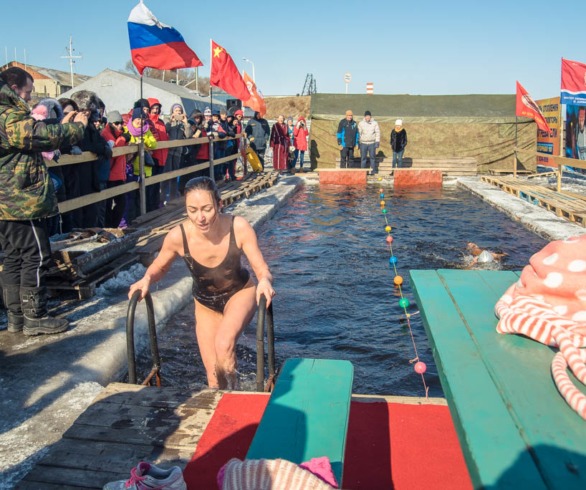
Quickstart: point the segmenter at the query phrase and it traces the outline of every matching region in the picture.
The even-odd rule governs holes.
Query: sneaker
[[[155,466],[145,462],[140,462],[137,467],[131,470],[131,477],[128,481],[122,480],[108,483],[103,486],[103,490],[147,490],[151,489],[170,490],[187,490],[186,484],[183,478],[181,468],[175,466],[168,470],[161,469]]]

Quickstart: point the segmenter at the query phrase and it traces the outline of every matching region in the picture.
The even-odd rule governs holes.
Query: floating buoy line
[[[411,314],[408,313],[407,309],[410,303],[408,299],[404,297],[402,289],[403,281],[403,277],[397,272],[397,259],[394,254],[392,245],[394,240],[391,234],[392,228],[389,222],[385,198],[384,190],[381,186],[380,191],[380,205],[382,213],[386,223],[385,232],[387,233],[386,240],[390,254],[389,263],[393,269],[395,276],[393,281],[395,286],[398,290],[400,295],[399,306],[403,309],[406,319],[415,355],[415,358],[409,361],[412,365],[414,362],[414,371],[419,374],[422,380],[426,399],[428,400],[428,388],[425,381],[424,374],[427,368],[425,363],[419,360],[419,356],[410,321]],[[379,181],[383,180],[379,176]]]

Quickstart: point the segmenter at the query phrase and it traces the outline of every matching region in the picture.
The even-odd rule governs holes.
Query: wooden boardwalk
[[[497,187],[508,193],[553,212],[558,216],[580,225],[586,228],[586,196],[584,196],[565,191],[558,192],[532,182],[511,177],[505,176],[481,176],[482,181]]]
[[[155,464],[178,465],[183,469],[195,452],[197,445],[223,393],[216,390],[205,390],[195,393],[173,388],[153,388],[112,382],[94,401],[24,479],[17,485],[16,489],[58,489],[101,488],[106,482],[129,478],[131,468],[140,461],[148,461]]]

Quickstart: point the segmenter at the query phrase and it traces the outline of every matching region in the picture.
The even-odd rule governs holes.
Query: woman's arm
[[[237,237],[237,242],[244,252],[258,280],[258,284],[256,293],[257,301],[257,305],[260,300],[261,295],[265,295],[267,302],[267,306],[271,303],[272,298],[275,294],[273,287],[273,278],[268,266],[263,257],[262,253],[259,248],[256,234],[254,230],[244,218],[236,217],[234,223],[235,236]]]
[[[130,286],[128,297],[131,298],[135,291],[140,290],[141,292],[140,300],[144,299],[149,290],[149,286],[161,280],[168,271],[178,254],[179,246],[181,243],[181,232],[179,227],[174,227],[167,235],[164,241],[161,251],[152,264],[147,270],[142,279]]]

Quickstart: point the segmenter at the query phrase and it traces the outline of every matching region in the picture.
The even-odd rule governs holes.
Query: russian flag
[[[161,23],[145,5],[142,0],[132,10],[128,19],[128,27],[132,60],[141,75],[146,67],[162,70],[169,70],[202,66],[202,63],[193,51],[188,47],[180,33],[172,27]]]

